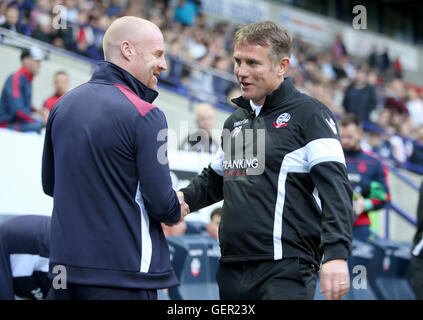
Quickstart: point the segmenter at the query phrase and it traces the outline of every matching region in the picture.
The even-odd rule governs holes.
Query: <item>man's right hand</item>
[[[188,205],[184,200],[184,194],[180,191],[175,191],[179,200],[179,201],[181,208],[181,215],[180,219],[177,223],[173,224],[164,223],[168,226],[176,225],[177,224],[181,223],[190,212],[190,209]]]

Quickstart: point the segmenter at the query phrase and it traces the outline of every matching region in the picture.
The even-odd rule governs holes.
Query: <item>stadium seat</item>
[[[364,242],[357,240],[353,240],[352,251],[348,259],[348,265],[350,276],[350,291],[342,298],[345,300],[376,300],[377,297],[371,284],[368,280],[376,274],[379,263],[375,255],[374,248],[370,245]]]
[[[180,283],[180,286],[169,288],[169,297],[173,300],[215,300],[219,299],[218,288],[216,281],[216,272],[220,255],[220,251],[219,246],[216,240],[210,237],[195,235],[186,235],[182,236],[175,236],[167,238],[171,256],[171,262]]]
[[[411,244],[403,244],[387,240],[369,240],[369,242],[374,248],[378,263],[378,273],[376,276],[369,279],[374,290],[379,299],[388,300],[414,300],[415,296],[407,278],[407,273],[411,255]]]
[[[187,227],[185,234],[200,234],[204,231],[206,231],[206,223],[199,221],[186,221]]]

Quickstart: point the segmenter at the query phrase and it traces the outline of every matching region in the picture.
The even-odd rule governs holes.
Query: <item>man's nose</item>
[[[167,70],[167,64],[165,59],[164,57],[160,60],[159,67],[160,69],[164,71],[165,70]]]
[[[243,78],[248,76],[248,69],[245,64],[241,63],[240,65],[235,68],[237,68],[237,72],[235,73],[239,76],[237,77],[243,77]]]

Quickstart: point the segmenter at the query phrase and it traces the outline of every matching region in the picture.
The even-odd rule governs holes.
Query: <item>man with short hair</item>
[[[37,112],[32,105],[32,80],[39,72],[43,58],[43,54],[41,50],[33,46],[31,49],[24,49],[21,54],[22,67],[16,72],[8,77],[3,88],[0,101],[0,128],[7,128],[24,132],[32,131],[39,132],[44,125],[42,121],[33,117],[30,112]]]
[[[31,35],[31,30],[28,25],[23,24],[19,22],[19,10],[17,6],[15,5],[11,5],[6,9],[5,14],[5,21],[0,27],[7,29],[13,32],[16,32],[29,36]]]
[[[70,82],[69,75],[64,71],[57,71],[54,76],[54,80],[53,80],[55,91],[53,95],[46,99],[46,100],[43,105],[42,113],[43,117],[43,121],[46,123],[47,122],[48,116],[52,108],[55,104],[60,98],[63,95],[69,90]]]
[[[70,81],[68,73],[64,71],[57,71],[54,75],[53,83],[54,85],[54,93],[51,97],[47,98],[45,102],[44,103],[44,108],[46,108],[49,112],[62,95],[64,95],[69,89],[70,85]]]
[[[350,182],[354,192],[354,197],[353,206],[356,217],[353,229],[353,237],[362,241],[369,239],[371,232],[370,228],[371,222],[368,215],[369,211],[376,211],[382,209],[390,199],[387,180],[387,170],[377,158],[370,154],[363,151],[360,146],[360,142],[364,135],[360,120],[355,114],[347,114],[340,120],[339,125],[342,146],[345,154],[348,176]]]
[[[347,176],[344,157],[333,115],[321,102],[296,90],[292,79],[283,77],[289,67],[292,40],[288,32],[270,21],[251,23],[235,32],[234,63],[234,72],[241,87],[242,96],[232,101],[240,107],[225,121],[222,137],[222,145],[209,166],[185,188],[181,189],[178,195],[194,211],[224,199],[222,219],[219,228],[221,255],[217,278],[221,299],[313,299],[316,285],[316,274],[322,262],[320,274],[321,286],[327,299],[339,299],[348,292],[350,283],[348,268],[346,260],[351,250],[351,230],[353,221],[352,192]]]
[[[67,289],[52,289],[49,294],[50,299],[157,299],[157,289],[178,285],[178,281],[169,261],[169,250],[160,222],[170,225],[183,221],[188,209],[182,202],[182,208],[172,185],[167,158],[166,141],[158,140],[158,134],[167,129],[166,118],[162,111],[151,104],[157,96],[157,77],[166,67],[163,36],[159,28],[149,21],[137,17],[125,16],[114,21],[106,32],[103,41],[105,60],[98,64],[90,81],[70,91],[57,102],[48,119],[44,149],[42,177],[44,191],[54,198],[51,231],[50,275],[54,277],[55,266],[65,267],[67,279]]]

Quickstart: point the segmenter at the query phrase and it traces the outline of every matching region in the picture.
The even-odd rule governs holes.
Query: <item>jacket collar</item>
[[[265,102],[263,106],[262,111],[266,109],[271,109],[271,108],[283,106],[294,94],[298,92],[295,88],[293,82],[293,78],[285,78],[284,80],[277,89],[269,93],[266,97]],[[234,103],[240,107],[249,110],[251,110],[250,104],[249,100],[245,99],[241,96],[240,97],[230,100]]]
[[[101,82],[111,84],[120,84],[128,87],[138,96],[143,100],[152,103],[158,95],[158,92],[150,88],[149,88],[127,71],[113,63],[108,61],[102,61],[97,64],[91,79],[90,82]]]
[[[32,75],[34,74],[30,73],[28,69],[23,66],[18,70],[18,74],[19,73],[25,76],[28,80],[29,81],[31,82],[32,81],[34,76]]]

